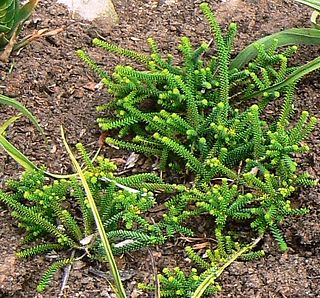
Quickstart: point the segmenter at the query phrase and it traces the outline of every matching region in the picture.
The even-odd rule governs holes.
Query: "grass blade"
[[[14,146],[2,135],[0,133],[0,144],[9,155],[24,168],[29,171],[35,170],[35,169],[39,170],[34,163],[33,163],[22,153]]]
[[[35,126],[41,134],[42,135],[44,136],[44,132],[37,120],[30,111],[26,108],[20,103],[16,100],[3,95],[0,95],[0,103],[5,105],[13,107],[18,110],[21,114],[29,119]]]
[[[16,18],[16,22],[17,24],[22,23],[24,23],[31,15],[33,11],[37,4],[38,4],[39,0],[30,0],[29,2],[22,6],[18,12],[17,13]]]
[[[61,133],[64,144],[72,162],[81,180],[83,186],[85,190],[89,204],[94,216],[95,221],[102,243],[104,247],[109,264],[115,283],[117,291],[116,293],[117,297],[122,298],[126,298],[126,294],[121,280],[119,272],[117,268],[115,260],[113,256],[111,248],[105,231],[94,200],[86,179],[80,166],[72,152],[66,140],[63,128],[61,127]]]
[[[34,163],[33,163],[22,153],[13,145],[5,138],[4,134],[7,128],[12,124],[18,119],[22,116],[21,115],[17,115],[10,118],[6,121],[0,126],[0,144],[8,154],[24,168],[29,171],[33,170],[38,169]]]
[[[315,10],[320,11],[320,4],[319,0],[293,0],[295,1],[310,7],[311,8]]]
[[[268,92],[266,93],[271,93],[280,89],[286,86],[295,82],[307,74],[320,68],[320,57],[318,57],[297,69],[284,80],[279,83],[254,93],[248,96],[241,98],[241,100],[245,100],[256,97],[261,96],[263,93]]]
[[[22,114],[18,114],[20,115],[14,116],[5,121],[0,127],[0,146],[2,146],[7,153],[18,163],[25,169],[29,171],[33,170],[37,169],[35,170],[42,171],[33,163],[20,151],[5,138],[4,134],[7,128],[22,116]],[[68,175],[51,173],[47,171],[44,171],[44,174],[52,178],[57,179],[67,179],[75,176],[78,174],[66,174]],[[98,155],[99,151],[100,153],[100,148],[99,148],[92,160],[92,162],[95,160]]]
[[[193,294],[191,298],[201,298],[206,289],[224,272],[224,270],[240,257],[240,256],[253,249],[259,242],[262,238],[262,236],[261,236],[256,239],[250,244],[244,247],[240,250],[233,254],[219,269],[211,274],[208,275],[205,279],[199,286]]]
[[[7,128],[17,120],[21,117],[21,114],[16,115],[18,116],[14,116],[5,121],[0,127],[0,135],[3,135]]]
[[[267,50],[272,44],[274,39],[278,40],[278,47],[284,46],[301,44],[306,45],[316,45],[320,44],[320,30],[312,28],[294,28],[285,30],[265,37],[258,40],[257,43],[263,44]],[[252,43],[239,53],[233,60],[230,65],[230,69],[236,68],[241,69],[245,65],[251,60],[256,57],[257,51],[254,45],[256,43]]]

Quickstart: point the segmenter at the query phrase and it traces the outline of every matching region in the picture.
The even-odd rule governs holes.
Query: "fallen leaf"
[[[92,240],[95,235],[96,234],[92,234],[86,237],[81,240],[80,239],[80,244],[85,245],[89,244]]]
[[[122,158],[112,158],[111,161],[117,164],[125,164],[126,162],[126,160]]]
[[[98,140],[98,144],[100,148],[104,146],[106,137],[107,137],[107,132],[105,131],[101,133],[99,138]]]
[[[50,151],[51,154],[52,152],[52,154],[56,152],[57,150],[57,146],[56,145],[52,145],[52,147]]]
[[[85,89],[91,91],[95,91],[96,89],[97,84],[94,82],[90,82],[82,87]]]

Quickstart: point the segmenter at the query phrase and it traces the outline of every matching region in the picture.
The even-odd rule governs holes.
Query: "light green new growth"
[[[86,166],[83,174],[87,182],[88,191],[85,191],[81,182],[73,174],[69,178],[49,181],[45,177],[44,169],[26,171],[20,180],[9,180],[7,184],[11,192],[0,191],[0,200],[13,210],[12,215],[19,223],[19,227],[26,231],[23,242],[28,245],[16,254],[20,257],[25,258],[54,251],[68,250],[73,249],[81,255],[86,254],[92,259],[96,259],[103,262],[107,261],[106,254],[101,239],[98,235],[93,213],[87,197],[89,190],[94,200],[102,225],[111,244],[112,253],[121,254],[146,247],[151,245],[162,244],[166,238],[166,231],[172,231],[172,235],[178,231],[169,221],[154,223],[149,222],[144,214],[156,204],[155,197],[149,190],[165,193],[178,193],[186,190],[183,186],[167,184],[155,175],[150,173],[140,174],[124,177],[115,177],[114,172],[117,166],[104,157],[98,157],[95,162],[91,161],[85,149],[81,144],[77,144],[77,148]],[[72,262],[68,259],[53,263],[39,283],[38,290],[43,291],[47,286],[56,271]],[[76,213],[74,208],[70,208],[72,203],[78,205],[80,214]],[[50,235],[52,242],[40,243],[40,240],[47,240]]]
[[[117,66],[110,80],[103,81],[114,98],[111,103],[98,107],[99,112],[112,110],[114,117],[101,117],[97,120],[101,128],[118,136],[105,138],[107,144],[158,158],[161,171],[177,172],[191,181],[194,186],[171,197],[166,203],[169,212],[163,215],[168,235],[172,235],[177,231],[192,235],[191,230],[184,225],[195,216],[209,215],[215,220],[214,233],[218,247],[212,255],[219,256],[222,265],[205,264],[199,256],[193,255],[193,261],[210,272],[202,280],[208,281],[195,292],[195,297],[208,290],[209,279],[214,278],[217,268],[224,268],[234,256],[249,260],[262,255],[261,252],[250,251],[252,247],[239,244],[230,227],[230,222],[248,225],[259,239],[269,231],[284,252],[288,247],[281,230],[281,223],[286,217],[306,214],[307,208],[296,209],[291,206],[290,196],[301,186],[313,186],[317,184],[307,173],[300,174],[295,156],[307,152],[309,148],[301,142],[309,136],[317,121],[304,110],[296,123],[292,124],[292,118],[297,117],[294,108],[294,91],[298,81],[302,76],[318,68],[320,63],[316,60],[299,67],[290,67],[289,59],[298,51],[296,46],[279,49],[291,35],[275,35],[274,39],[264,39],[251,45],[233,61],[230,59],[237,26],[231,23],[225,35],[207,3],[202,3],[200,7],[210,26],[216,46],[217,56],[209,56],[209,43],[202,43],[198,48],[194,48],[188,37],[182,37],[178,48],[183,59],[179,65],[173,62],[173,56],[162,57],[160,47],[152,37],[147,40],[151,52],[149,56],[115,46],[95,39],[94,43],[117,55],[126,57],[137,62],[142,62],[146,71],[129,66]],[[178,269],[159,276],[163,296],[174,297],[190,297],[190,289],[199,286],[199,276],[193,273],[188,276]],[[265,114],[265,109],[273,107],[269,104],[275,100],[282,101],[280,114],[269,119]],[[247,100],[246,108],[239,109],[238,102]],[[144,290],[153,289],[145,285]],[[254,100],[255,104],[250,104],[249,100]]]
[[[216,56],[211,54],[211,42],[194,47],[188,37],[182,37],[178,49],[181,54],[181,63],[175,63],[173,55],[163,56],[159,45],[150,37],[146,40],[151,50],[149,55],[126,49],[95,38],[94,44],[114,54],[142,64],[144,68],[118,65],[111,76],[82,49],[76,53],[100,78],[114,99],[96,108],[101,114],[97,121],[101,129],[108,132],[106,143],[112,146],[143,154],[151,158],[156,157],[154,164],[171,183],[166,183],[154,173],[140,173],[125,177],[116,175],[116,165],[102,156],[92,159],[80,143],[76,146],[86,167],[82,170],[73,159],[81,178],[72,175],[54,180],[45,179],[46,172],[36,167],[3,137],[5,130],[16,118],[8,120],[0,130],[0,142],[27,170],[20,180],[8,181],[9,191],[0,191],[0,201],[12,208],[12,215],[25,232],[22,249],[17,256],[28,257],[53,251],[73,250],[75,254],[103,262],[109,261],[112,254],[121,254],[153,245],[160,245],[177,234],[192,236],[195,232],[187,225],[195,218],[210,217],[213,224],[210,232],[216,241],[213,249],[207,251],[205,256],[200,256],[190,247],[186,247],[186,253],[199,269],[193,268],[188,275],[179,268],[165,268],[158,277],[161,295],[165,297],[198,297],[212,294],[221,289],[216,280],[228,266],[237,259],[250,260],[263,256],[265,252],[253,249],[266,233],[270,233],[283,251],[289,249],[280,226],[287,217],[302,215],[309,211],[305,208],[295,208],[291,201],[292,195],[301,187],[314,186],[318,183],[300,169],[296,157],[308,151],[309,147],[303,142],[311,133],[318,121],[306,111],[297,114],[294,107],[294,92],[300,77],[320,67],[319,59],[299,67],[291,67],[290,58],[298,50],[296,46],[280,49],[284,43],[282,35],[253,44],[232,62],[231,55],[237,28],[233,22],[224,33],[207,3],[202,3],[200,7],[210,26],[216,46]],[[74,258],[55,261],[40,281],[38,290],[43,292],[57,270],[74,262]],[[162,219],[156,220],[148,213],[156,206],[159,192],[163,210]],[[272,101],[278,101],[280,112],[269,117],[265,109],[273,110]],[[124,291],[118,274],[114,274],[123,297]],[[146,291],[154,291],[155,287],[145,284],[139,286]],[[0,102],[9,101],[0,97]],[[256,238],[245,241],[249,236]],[[105,110],[109,116],[102,115]],[[237,225],[237,232],[232,228]]]

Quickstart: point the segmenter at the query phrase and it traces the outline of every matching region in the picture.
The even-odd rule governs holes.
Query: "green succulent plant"
[[[7,181],[8,191],[0,190],[0,201],[6,204],[12,211],[11,215],[18,221],[20,227],[26,231],[22,241],[26,246],[16,254],[20,257],[25,258],[49,252],[53,250],[58,251],[71,249],[81,253],[85,252],[90,259],[106,262],[107,260],[102,240],[97,231],[94,212],[90,205],[87,195],[90,192],[94,198],[96,207],[102,225],[111,244],[112,252],[117,255],[149,246],[163,243],[167,237],[163,230],[175,230],[174,226],[169,229],[170,222],[151,223],[145,216],[149,209],[156,205],[156,201],[151,190],[156,188],[171,191],[175,188],[179,191],[179,187],[163,183],[160,178],[151,173],[131,175],[123,178],[114,176],[116,165],[101,156],[97,157],[96,162],[92,163],[87,153],[80,143],[77,147],[85,162],[86,168],[83,173],[88,185],[88,190],[85,190],[84,185],[74,176],[64,179],[49,180],[42,169],[23,172],[21,179]],[[72,259],[64,259],[53,263],[40,281],[38,291],[44,291],[55,271],[72,262]],[[71,208],[71,203],[76,207]]]
[[[186,254],[200,270],[193,268],[188,275],[179,268],[172,270],[166,267],[157,278],[157,286],[143,284],[139,287],[148,292],[158,290],[163,297],[188,297],[197,298],[214,293],[220,289],[217,279],[227,267],[236,260],[252,260],[265,254],[256,247],[266,233],[271,233],[282,251],[289,249],[280,227],[284,219],[308,213],[307,208],[297,208],[291,203],[292,194],[301,187],[314,187],[319,182],[300,170],[295,156],[309,151],[309,147],[303,141],[310,135],[318,120],[306,111],[297,114],[294,107],[294,92],[299,79],[310,72],[320,68],[320,57],[300,67],[293,67],[289,60],[297,49],[295,43],[315,43],[320,41],[320,31],[315,29],[290,29],[262,39],[250,45],[232,60],[232,48],[237,26],[231,23],[225,35],[207,3],[203,3],[199,6],[206,17],[214,35],[217,52],[216,57],[209,54],[210,43],[204,43],[195,49],[187,37],[182,38],[179,47],[183,62],[179,64],[173,62],[173,54],[163,57],[154,39],[148,38],[151,54],[146,55],[95,39],[94,44],[118,55],[143,64],[145,69],[118,65],[113,75],[109,75],[82,50],[77,53],[101,78],[114,99],[97,109],[109,113],[98,120],[101,129],[112,133],[105,141],[113,146],[157,157],[160,169],[180,176],[177,181],[188,178],[186,185],[167,184],[154,174],[148,173],[118,177],[114,163],[101,157],[90,159],[82,145],[76,145],[85,164],[83,171],[67,145],[67,150],[78,173],[63,177],[45,171],[34,164],[6,139],[5,131],[18,117],[13,117],[0,126],[0,144],[26,171],[21,179],[7,182],[7,191],[0,191],[0,200],[12,210],[12,215],[26,232],[23,241],[24,247],[17,255],[21,257],[28,257],[53,251],[73,250],[76,255],[54,262],[45,273],[38,286],[38,291],[44,291],[57,270],[73,263],[83,252],[90,259],[109,262],[112,272],[112,260],[107,253],[120,254],[163,242],[179,233],[192,237],[193,231],[187,224],[196,217],[211,217],[214,222],[211,229],[217,244],[201,256],[190,247],[186,247]],[[166,199],[161,219],[150,222],[148,213],[157,203],[153,193],[160,193],[159,199]],[[36,124],[34,117],[14,100],[0,96],[0,102],[15,107]],[[271,109],[273,100],[280,104],[280,112],[271,118],[264,111]],[[16,27],[9,43],[20,29]],[[125,298],[123,286],[118,283],[120,290]],[[29,1],[29,9],[38,1]],[[246,99],[247,106],[238,105]],[[8,10],[17,6],[2,6]]]
[[[284,218],[306,214],[307,208],[295,208],[291,202],[292,194],[301,187],[315,187],[318,182],[310,177],[308,173],[301,173],[296,160],[296,155],[308,152],[309,148],[303,141],[309,136],[317,123],[317,119],[304,110],[298,115],[294,106],[294,92],[300,78],[320,67],[320,57],[302,66],[292,66],[290,59],[297,50],[296,43],[310,44],[319,42],[319,29],[291,29],[260,40],[248,46],[232,60],[233,41],[236,34],[236,25],[232,23],[225,34],[208,4],[202,3],[200,7],[210,26],[216,46],[216,54],[210,55],[209,48],[212,43],[204,43],[195,48],[188,37],[182,37],[178,49],[181,55],[179,64],[171,54],[164,56],[153,38],[147,39],[152,54],[141,53],[111,44],[104,40],[94,39],[93,44],[121,57],[134,61],[134,66],[117,65],[111,76],[81,49],[76,53],[99,76],[113,98],[96,110],[106,113],[97,120],[101,129],[108,132],[106,143],[113,146],[157,158],[161,170],[168,174],[175,172],[192,183],[187,190],[169,198],[165,204],[169,212],[163,215],[167,228],[167,234],[172,236],[176,230],[191,236],[193,231],[186,226],[193,218],[206,215],[213,217],[215,224],[211,227],[218,245],[212,254],[219,257],[206,266],[194,253],[190,258],[208,272],[184,274],[180,269],[174,271],[166,270],[158,279],[161,295],[165,297],[192,297],[199,297],[203,294],[210,295],[219,288],[212,282],[220,273],[220,265],[222,270],[237,258],[248,260],[264,255],[262,251],[250,251],[266,233],[271,233],[283,252],[289,248],[281,229]],[[245,230],[235,231],[231,223],[246,227],[246,231],[259,237],[251,244],[244,244],[241,238]],[[271,118],[265,111],[274,109],[272,101],[280,105],[280,111]],[[154,291],[155,287],[142,284],[142,290]],[[136,63],[143,65],[137,69]],[[245,101],[245,105],[238,104]]]
[[[31,15],[36,5],[38,4],[39,0],[31,0],[22,6],[19,0],[2,0],[0,6],[0,51],[4,51],[0,57],[1,60],[7,60],[12,50],[20,46],[16,41],[16,39],[21,30],[24,23]]]

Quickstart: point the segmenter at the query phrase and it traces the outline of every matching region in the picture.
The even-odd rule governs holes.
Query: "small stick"
[[[16,43],[17,35],[17,33],[18,27],[17,27],[14,32],[9,42],[4,49],[0,56],[0,61],[7,63],[9,61],[9,57],[11,54]]]
[[[154,284],[155,282],[155,298],[160,298],[161,296],[160,289],[159,278],[158,280],[157,269],[155,263],[155,261],[151,250],[148,247],[148,251],[150,256],[152,268],[154,273],[155,280]]]
[[[64,272],[62,281],[60,291],[59,290],[58,298],[59,298],[63,296],[63,292],[68,282],[72,266],[72,264],[68,264],[64,269]],[[73,250],[71,254],[71,258],[74,258],[75,252],[75,250]]]

